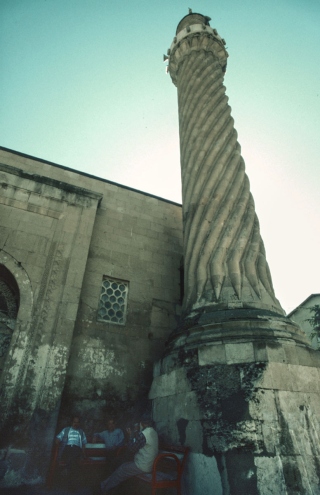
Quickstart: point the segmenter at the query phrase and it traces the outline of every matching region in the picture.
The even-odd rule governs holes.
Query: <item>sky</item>
[[[320,293],[319,165],[320,149],[320,62],[320,4],[319,0],[173,0],[0,0],[0,145],[24,153],[181,203],[181,193],[177,92],[168,75],[163,57],[172,42],[177,25],[190,9],[211,17],[210,25],[225,39],[229,56],[225,84],[249,179],[277,297],[287,314],[313,293]]]

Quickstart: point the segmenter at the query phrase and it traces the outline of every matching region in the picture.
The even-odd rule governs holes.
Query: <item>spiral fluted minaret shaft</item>
[[[185,281],[184,310],[186,315],[207,306],[219,309],[232,306],[251,308],[264,308],[283,315],[281,307],[275,296],[264,247],[260,234],[259,225],[239,144],[223,82],[228,54],[218,33],[208,25],[210,19],[199,14],[190,14],[181,21],[169,52],[169,72],[178,91],[181,166],[182,182],[184,234],[184,273]]]

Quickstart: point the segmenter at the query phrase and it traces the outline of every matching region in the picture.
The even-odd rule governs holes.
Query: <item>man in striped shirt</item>
[[[71,489],[74,485],[78,477],[77,474],[79,468],[78,464],[81,457],[86,457],[85,448],[87,441],[85,433],[80,427],[80,420],[78,416],[74,416],[72,419],[71,426],[63,429],[56,437],[56,442],[59,446],[59,456],[66,463],[66,467],[68,479],[69,484]]]

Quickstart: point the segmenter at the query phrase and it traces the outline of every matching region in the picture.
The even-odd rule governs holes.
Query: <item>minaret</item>
[[[184,245],[184,297],[181,323],[170,339],[170,346],[180,346],[184,334],[192,332],[193,339],[197,339],[195,333],[206,324],[206,340],[219,339],[222,324],[225,338],[244,335],[248,339],[248,321],[255,322],[255,329],[252,325],[249,331],[252,339],[260,339],[259,328],[273,338],[274,329],[287,340],[288,334],[297,341],[306,344],[306,339],[299,328],[288,321],[284,316],[284,312],[275,296],[271,277],[247,175],[223,82],[226,70],[228,54],[225,48],[225,42],[209,24],[209,17],[192,12],[181,20],[168,53],[169,62],[168,71],[178,91],[180,146],[182,185]],[[272,319],[273,325],[264,323]]]
[[[319,458],[320,414],[320,354],[313,350],[300,328],[286,317],[275,295],[248,180],[223,82],[228,58],[224,41],[209,23],[209,17],[190,12],[179,24],[168,54],[169,61],[168,70],[178,93],[183,209],[185,290],[181,322],[169,339],[164,358],[155,365],[150,397],[153,401],[153,413],[159,433],[168,441],[190,446],[192,453],[189,464],[184,494],[191,495],[214,493],[225,495],[299,493],[319,494],[320,470]]]
[[[283,311],[275,297],[262,239],[247,176],[223,82],[228,56],[223,39],[209,25],[209,18],[195,13],[185,17],[178,25],[177,32],[169,52],[169,73],[178,90],[181,166],[182,178],[184,236],[184,262],[185,288],[184,310],[186,315],[204,309],[228,308],[230,303],[238,307],[261,308],[283,315]]]

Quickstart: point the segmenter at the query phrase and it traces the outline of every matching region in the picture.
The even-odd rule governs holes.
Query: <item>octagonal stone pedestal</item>
[[[287,318],[255,318],[247,322],[238,320],[199,325],[171,338],[166,356],[155,365],[153,382],[149,397],[153,400],[153,415],[159,434],[169,442],[190,446],[192,452],[185,472],[183,491],[184,495],[251,495],[320,494],[320,449],[319,445],[320,429],[320,358],[319,353],[308,346],[299,328]]]

